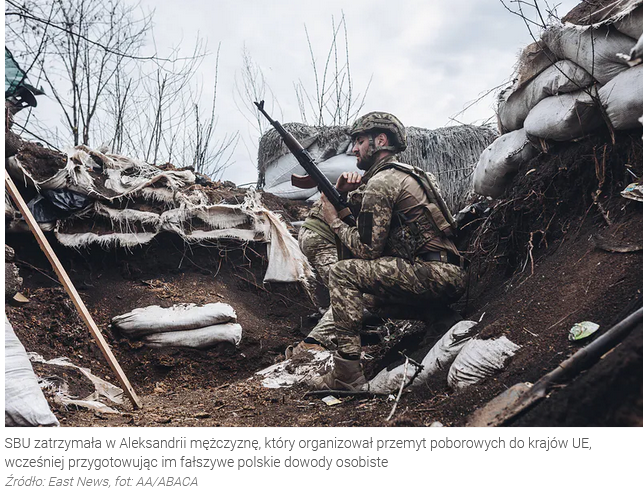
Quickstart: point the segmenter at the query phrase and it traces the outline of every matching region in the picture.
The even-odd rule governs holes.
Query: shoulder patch
[[[358,232],[362,243],[369,246],[372,244],[373,212],[363,212],[358,215]]]

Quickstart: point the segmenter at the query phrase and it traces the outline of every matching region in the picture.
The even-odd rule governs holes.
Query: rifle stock
[[[347,203],[335,187],[321,171],[315,163],[309,152],[299,143],[295,137],[282,126],[279,122],[272,119],[264,109],[264,101],[259,102],[253,102],[279,134],[288,148],[308,174],[308,176],[300,176],[292,175],[291,181],[295,186],[309,188],[314,187],[309,180],[312,180],[318,188],[327,198],[337,211],[340,218],[346,223],[351,226],[356,226],[356,221],[349,208]],[[301,183],[303,186],[298,186],[296,182]]]

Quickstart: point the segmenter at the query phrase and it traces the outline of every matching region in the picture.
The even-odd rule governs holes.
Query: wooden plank
[[[125,392],[136,409],[141,408],[142,404],[103,336],[67,274],[41,229],[35,220],[11,178],[5,170],[5,183],[7,189],[35,237],[40,247],[48,259],[60,281],[71,298],[77,310],[113,371]]]

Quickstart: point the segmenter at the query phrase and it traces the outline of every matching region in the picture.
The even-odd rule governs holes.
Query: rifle
[[[339,216],[344,222],[350,226],[356,226],[356,221],[350,210],[346,201],[336,188],[320,170],[309,152],[299,143],[295,137],[282,126],[279,122],[272,119],[264,109],[264,100],[260,102],[254,102],[260,112],[264,115],[279,134],[290,151],[308,174],[308,176],[302,176],[292,175],[291,182],[298,187],[313,187],[305,184],[310,179],[316,184],[318,188],[327,198],[337,211]]]

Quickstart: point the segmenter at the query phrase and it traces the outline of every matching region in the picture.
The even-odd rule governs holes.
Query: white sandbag
[[[527,137],[524,129],[520,129],[501,136],[483,151],[477,164],[473,175],[474,191],[479,195],[497,198],[503,194],[518,170],[521,163],[527,161],[536,156],[537,152],[536,148],[532,146]]]
[[[460,389],[478,382],[487,377],[496,373],[504,368],[508,359],[516,353],[520,346],[512,342],[504,336],[497,339],[472,339],[466,343],[451,365],[447,378],[449,386],[455,389]]]
[[[145,336],[142,340],[145,344],[153,348],[182,347],[204,349],[226,342],[237,346],[241,340],[242,334],[242,328],[239,324],[233,323],[227,323],[183,331],[161,332]]]
[[[112,318],[112,325],[131,337],[138,337],[154,333],[191,330],[228,322],[236,319],[236,314],[233,308],[228,304],[217,302],[201,306],[191,303],[176,304],[168,308],[164,308],[157,305],[134,309],[133,311]]]
[[[628,68],[627,62],[617,54],[629,53],[635,43],[634,39],[606,26],[598,28],[574,26],[569,24],[562,26],[552,26],[543,32],[542,39],[558,58],[570,60],[582,67],[589,73],[601,84],[605,84],[619,73]]]
[[[643,62],[643,35],[641,35],[636,44],[630,52],[629,57],[628,64],[632,66],[637,65]]]
[[[577,91],[590,85],[594,81],[589,73],[579,66],[568,60],[561,60],[545,70],[528,83],[513,92],[504,94],[504,100],[499,101],[498,114],[503,130],[508,131],[513,131],[521,128],[530,110],[539,102],[549,96]]]
[[[307,199],[317,192],[317,188],[301,189],[291,185],[291,174],[306,175],[305,170],[301,167],[292,154],[287,154],[279,159],[278,161],[267,168],[265,173],[266,183],[263,189],[266,192],[271,193],[283,198],[294,199]],[[355,172],[362,172],[356,168],[356,157],[343,153],[334,156],[318,163],[318,167],[325,176],[334,184],[342,172],[348,171]]]
[[[527,134],[532,137],[562,141],[569,141],[587,135],[605,124],[596,103],[589,94],[584,91],[548,97],[539,102],[529,113],[524,123],[524,128]]]
[[[523,48],[518,58],[513,76],[511,78],[515,80],[514,87],[515,91],[531,80],[554,63],[558,59],[541,40],[530,44]]]
[[[5,315],[5,426],[59,426],[58,421],[50,409],[41,389],[26,352],[22,344],[15,334],[11,325]]]
[[[632,38],[637,39],[643,35],[643,5],[642,4],[624,17],[614,22],[614,26],[622,33]]]
[[[423,369],[412,382],[411,387],[418,387],[425,383],[431,376],[449,367],[466,342],[470,339],[477,322],[473,321],[460,321],[447,331],[425,356],[422,361]],[[417,369],[414,365],[409,364],[406,371],[407,375],[404,378],[404,364],[390,368],[382,369],[368,384],[366,390],[379,394],[388,394],[398,391],[404,379],[404,386],[414,377]]]
[[[599,89],[598,93],[601,102],[615,130],[624,130],[634,128],[639,126],[638,119],[643,112],[643,64],[633,67],[623,72]]]
[[[263,190],[264,192],[273,194],[281,198],[295,200],[307,200],[318,191],[316,187],[307,189],[304,189],[293,186],[289,180],[272,186],[264,186]]]

